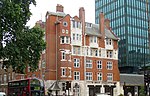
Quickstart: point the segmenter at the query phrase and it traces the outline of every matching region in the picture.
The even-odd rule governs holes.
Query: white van
[[[6,93],[4,92],[0,92],[0,96],[6,96]]]

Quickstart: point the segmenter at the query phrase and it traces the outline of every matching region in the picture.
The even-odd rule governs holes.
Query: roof
[[[144,85],[144,75],[134,74],[120,74],[120,82],[121,84],[132,85]]]
[[[53,12],[47,11],[47,14],[45,15],[53,15],[65,17],[67,15],[63,12]]]
[[[98,36],[98,37],[102,36],[100,33],[99,28],[99,24],[92,24],[92,26],[90,27],[86,27],[85,29],[85,33],[88,35]],[[118,36],[117,38],[112,31],[105,27],[105,34],[106,38],[115,39],[113,40],[118,40]]]
[[[60,88],[57,81],[53,83],[48,89],[48,90],[52,90],[55,91],[53,90],[58,91],[60,90]]]

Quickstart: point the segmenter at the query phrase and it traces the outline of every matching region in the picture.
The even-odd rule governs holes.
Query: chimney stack
[[[110,28],[110,20],[109,19],[105,19],[105,24],[107,28]]]
[[[99,16],[99,30],[103,38],[104,36],[105,38],[105,26],[104,28],[105,23],[104,20],[105,22],[104,13],[102,11]]]
[[[56,12],[64,12],[63,9],[65,7],[61,6],[63,5],[57,4],[56,8]]]
[[[79,10],[79,19],[81,20],[82,26],[82,34],[85,35],[85,11],[84,7],[81,7]],[[82,44],[85,45],[85,38],[83,38],[83,40]],[[83,37],[85,37],[84,35]]]
[[[80,20],[85,22],[85,12],[84,7],[81,7],[79,10],[79,18]]]

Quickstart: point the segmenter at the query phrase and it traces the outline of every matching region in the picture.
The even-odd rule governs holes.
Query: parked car
[[[4,92],[0,92],[0,96],[6,96],[6,93]]]

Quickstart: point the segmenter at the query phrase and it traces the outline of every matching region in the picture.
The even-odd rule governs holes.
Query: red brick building
[[[108,93],[112,96],[116,96],[120,93],[116,90],[119,88],[119,82],[120,80],[118,66],[118,38],[112,31],[109,25],[110,21],[104,18],[104,14],[100,12],[100,24],[94,24],[85,22],[85,11],[82,6],[79,10],[79,17],[77,16],[72,17],[68,14],[64,14],[63,6],[58,4],[56,7],[56,12],[47,12],[46,17],[46,44],[47,42],[46,49],[46,68],[45,72],[46,88],[49,88],[50,92],[55,95],[55,91],[53,91],[53,86],[56,81],[60,88],[57,94],[60,95],[66,94],[78,96],[94,96],[95,93]],[[69,81],[71,85],[67,90],[66,88],[66,82]]]

